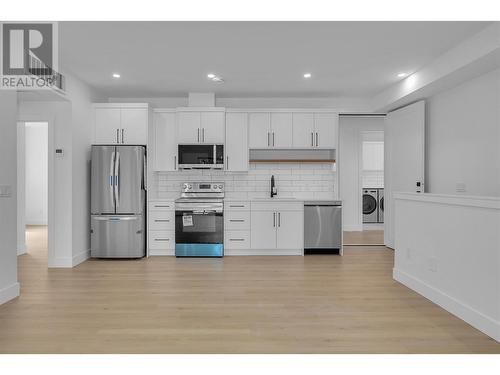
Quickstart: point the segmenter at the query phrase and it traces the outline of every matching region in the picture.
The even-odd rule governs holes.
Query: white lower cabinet
[[[276,249],[276,212],[267,210],[263,211],[259,210],[252,210],[251,215],[251,245],[252,249]]]
[[[303,202],[275,202],[271,201],[267,202],[262,202],[258,201],[251,204],[251,249],[254,253],[276,255],[280,254],[295,255],[303,255]]]
[[[173,201],[163,200],[150,200],[148,203],[148,220],[147,224],[148,230],[148,256],[167,255],[175,255],[175,207]]]

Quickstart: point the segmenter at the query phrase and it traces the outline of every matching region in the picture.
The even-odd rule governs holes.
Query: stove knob
[[[221,189],[224,187],[221,185],[218,186],[220,190]]]
[[[185,183],[183,186],[184,189],[187,189],[188,187],[187,183],[186,185]]]

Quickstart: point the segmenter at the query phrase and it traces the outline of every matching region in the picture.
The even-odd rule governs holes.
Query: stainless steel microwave
[[[178,144],[178,161],[180,169],[224,169],[224,152],[222,144]]]

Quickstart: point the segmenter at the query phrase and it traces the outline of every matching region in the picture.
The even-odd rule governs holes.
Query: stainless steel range
[[[176,230],[175,237],[175,255],[178,257],[221,257],[225,254],[223,245],[224,231],[223,204],[224,192],[224,182],[185,182],[182,188],[181,197],[175,201],[175,226]]]

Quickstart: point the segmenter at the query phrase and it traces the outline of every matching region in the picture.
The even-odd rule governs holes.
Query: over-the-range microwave
[[[224,169],[224,149],[222,144],[178,144],[178,165],[179,169]]]

